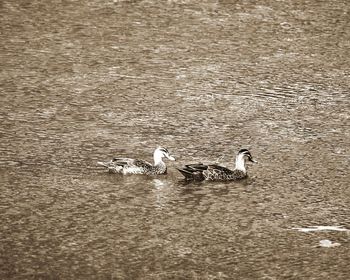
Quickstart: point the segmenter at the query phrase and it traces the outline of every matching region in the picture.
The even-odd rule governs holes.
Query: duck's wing
[[[192,170],[195,171],[206,170],[208,167],[209,166],[202,163],[197,163],[195,164],[189,164],[185,165],[184,169]]]
[[[213,164],[210,165],[209,164],[207,170],[214,172],[220,172],[229,173],[233,171],[225,167],[219,165]]]
[[[182,168],[177,168],[185,178],[187,180],[193,180],[200,181],[205,180],[205,178],[203,174],[204,171],[207,170],[208,166],[201,163],[198,163],[194,164],[188,164],[186,165]]]
[[[200,163],[196,163],[198,164],[189,164],[182,168],[178,170],[182,173],[186,180],[201,180],[199,181],[206,180],[227,180],[229,175],[231,175],[233,171],[225,167],[213,164],[207,165]]]
[[[126,158],[118,158],[116,157],[109,161],[103,162],[97,162],[97,164],[103,166],[107,168],[111,171],[118,172],[124,169],[124,168],[143,169],[152,167],[153,166],[149,163],[145,161],[136,159]]]
[[[199,181],[206,180],[213,181],[218,180],[218,181],[242,179],[247,175],[243,172],[238,170],[232,170],[222,166],[214,164],[207,165],[200,163],[196,164],[189,164],[182,168],[177,169],[182,173],[186,180],[201,180]]]
[[[234,170],[229,169],[225,167],[217,165],[209,165],[207,170],[204,172],[204,176],[205,176],[207,180],[235,180],[242,179],[246,177],[246,173],[242,171],[236,169]]]
[[[209,165],[206,171],[205,170],[203,175],[205,176],[206,180],[228,180],[233,171],[225,167],[213,164],[211,165]]]
[[[114,165],[120,166],[126,168],[124,167],[133,168],[150,168],[153,166],[149,162],[142,160],[126,158],[114,158],[112,161]]]

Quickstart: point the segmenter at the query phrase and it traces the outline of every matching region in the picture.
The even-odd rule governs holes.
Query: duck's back
[[[204,180],[213,181],[217,180],[218,181],[238,180],[246,177],[246,173],[242,171],[238,170],[231,170],[225,167],[213,164],[209,165],[205,165],[201,163],[197,164],[190,164],[178,170],[183,174],[187,180],[191,180],[202,181]]]
[[[121,171],[125,174],[145,174],[152,169],[153,166],[149,162],[142,160],[126,158],[116,158],[113,160],[115,165],[122,167]]]
[[[246,173],[240,170],[231,170],[225,167],[217,165],[209,165],[207,169],[203,172],[203,174],[206,180],[224,180],[222,181],[229,180],[237,180],[242,179],[246,177]]]

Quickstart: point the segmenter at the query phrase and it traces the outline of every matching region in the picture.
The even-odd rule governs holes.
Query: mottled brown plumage
[[[249,151],[245,149],[241,149],[237,155],[236,160],[236,167],[233,171],[225,167],[214,164],[206,165],[201,163],[195,164],[189,164],[182,168],[178,169],[184,176],[186,180],[190,180],[201,181],[205,180],[212,181],[223,181],[238,180],[247,177],[247,172],[245,168],[245,160],[247,159],[253,162],[255,162],[252,157]]]
[[[164,148],[157,148],[154,152],[154,165],[146,161],[142,160],[127,158],[114,158],[110,161],[106,162],[98,162],[98,164],[103,166],[107,168],[109,172],[114,173],[120,173],[125,175],[128,174],[136,174],[155,175],[166,174],[167,170],[166,164],[163,162],[162,158],[165,157],[171,160],[175,160],[175,158],[170,155],[168,150]]]

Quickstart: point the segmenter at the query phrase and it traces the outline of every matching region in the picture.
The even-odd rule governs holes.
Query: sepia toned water
[[[321,1],[293,0],[233,1],[153,1],[101,1],[17,1],[3,0],[0,5],[0,270],[0,279],[338,279],[350,279],[350,231],[299,231],[295,229],[313,226],[337,226],[350,230],[350,120],[350,6],[347,0]],[[240,182],[218,183],[185,183],[176,168],[186,163],[215,162],[232,168],[235,155],[240,148],[248,148],[259,164],[248,166],[249,178]],[[151,161],[153,150],[160,145],[168,148],[178,161],[168,163],[168,176],[149,177],[108,174],[95,163],[116,156],[134,157]],[[328,248],[318,246],[327,239],[341,245]]]

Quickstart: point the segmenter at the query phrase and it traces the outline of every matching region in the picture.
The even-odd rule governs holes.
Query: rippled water
[[[0,277],[7,279],[349,279],[349,231],[300,232],[294,229],[312,226],[340,226],[350,228],[349,170],[350,146],[349,124],[350,6],[347,0],[321,1],[187,1],[14,1],[4,0],[0,5],[0,46],[1,72],[0,148],[1,202]],[[248,148],[260,164],[249,166],[249,179],[240,182],[184,184],[175,167],[198,161],[219,163],[232,167],[235,154],[241,147]],[[151,160],[152,151],[158,144],[166,147],[178,158],[175,163],[169,162],[169,175],[151,178],[108,174],[96,166],[96,162],[115,156],[132,156]],[[336,248],[323,248],[317,245],[323,240],[340,243]]]

